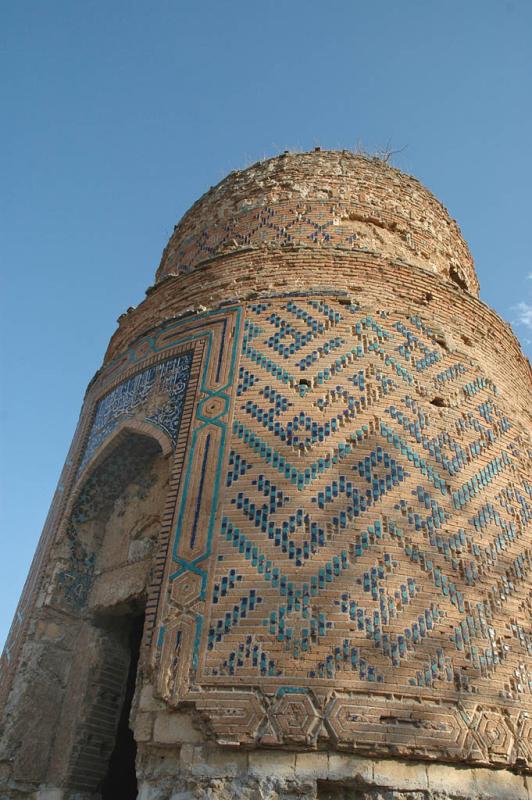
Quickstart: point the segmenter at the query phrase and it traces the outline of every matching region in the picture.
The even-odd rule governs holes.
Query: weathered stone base
[[[138,800],[532,800],[532,776],[484,768],[464,768],[446,764],[370,759],[353,755],[321,752],[303,753],[264,751],[243,752],[223,750],[215,745],[184,744],[180,747],[140,748],[137,761],[139,784]],[[100,795],[48,787],[35,791],[28,787],[8,788],[4,785],[0,792],[2,800],[99,800]]]
[[[139,786],[139,800],[241,800],[377,800],[529,800],[532,796],[531,778],[502,770],[458,768],[451,765],[361,758],[356,756],[330,753],[248,752],[226,751],[211,745],[187,745],[182,745],[179,757],[174,749],[162,749],[140,752],[138,762]]]

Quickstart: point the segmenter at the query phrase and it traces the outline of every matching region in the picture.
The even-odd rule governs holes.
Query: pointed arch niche
[[[128,726],[129,709],[136,684],[147,591],[168,484],[171,449],[159,435],[149,436],[132,423],[115,431],[95,458],[86,466],[73,493],[73,500],[61,541],[57,545],[56,566],[47,605],[51,614],[60,610],[69,621],[72,646],[69,658],[71,664],[65,686],[52,754],[51,771],[56,783],[79,791],[100,792],[113,785],[113,768],[130,777],[129,796],[135,797],[135,744]]]
[[[118,779],[124,800],[136,797],[135,757],[136,747],[129,721],[132,700],[143,666],[142,636],[150,626],[150,607],[156,604],[158,587],[157,566],[166,556],[165,530],[161,523],[168,502],[176,502],[168,483],[174,475],[186,439],[197,374],[194,362],[201,360],[201,353],[181,348],[169,358],[158,360],[116,383],[95,402],[51,560],[55,567],[45,584],[44,615],[62,613],[61,630],[70,630],[68,649],[69,674],[64,683],[48,769],[49,783],[106,798],[115,797]],[[45,652],[47,658],[54,650],[48,646]]]

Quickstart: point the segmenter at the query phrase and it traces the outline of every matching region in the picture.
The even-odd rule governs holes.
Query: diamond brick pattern
[[[455,360],[420,319],[331,301],[296,299],[247,307],[239,375],[254,376],[236,397],[225,494],[222,505],[200,681],[260,688],[268,694],[283,685],[322,691],[326,687],[360,692],[378,684],[381,689],[429,698],[463,696],[507,699],[530,703],[531,677],[528,668],[521,674],[530,636],[526,581],[532,563],[527,547],[532,509],[532,491],[524,476],[529,457],[520,432],[511,422],[494,386],[472,367]]]

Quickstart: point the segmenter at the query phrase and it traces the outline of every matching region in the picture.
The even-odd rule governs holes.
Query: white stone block
[[[327,752],[307,752],[296,754],[295,771],[296,779],[306,780],[310,778],[317,779],[327,779],[329,771],[328,756]]]
[[[154,690],[152,684],[144,685],[140,693],[139,704],[139,710],[144,711],[157,711],[167,708],[166,704],[161,700],[154,696]]]
[[[398,790],[417,790],[419,791],[428,789],[428,781],[426,767],[425,763],[409,763],[392,760],[375,760],[373,763],[373,781],[376,786],[388,787]]]
[[[154,714],[149,712],[138,712],[135,717],[133,725],[134,737],[137,742],[146,742],[151,741],[153,732]]]
[[[36,794],[36,800],[63,800],[64,796],[64,790],[57,788],[43,788],[38,790]]]
[[[194,759],[192,768],[192,772],[195,776],[219,778],[234,777],[240,774],[247,772],[248,760],[248,753],[220,748],[215,746],[211,747],[206,746],[204,747],[196,747],[194,751]]]
[[[191,717],[188,712],[170,711],[162,711],[157,714],[154,727],[154,741],[159,744],[164,744],[201,743],[203,739],[202,733],[193,726]]]
[[[429,789],[433,792],[446,792],[451,796],[475,797],[477,791],[477,787],[474,774],[476,770],[445,764],[432,764],[427,764],[427,772]]]
[[[373,783],[373,760],[349,754],[330,753],[328,761],[329,780],[361,779],[369,784]]]
[[[249,753],[249,775],[262,779],[274,777],[279,780],[295,778],[295,763],[296,759],[294,753],[254,751]]]
[[[517,775],[504,770],[475,769],[475,778],[477,789],[477,797],[481,800],[529,800],[529,794],[523,776]]]

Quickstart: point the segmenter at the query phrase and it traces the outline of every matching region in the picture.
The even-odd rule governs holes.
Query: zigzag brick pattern
[[[450,356],[420,318],[323,299],[298,298],[247,305],[224,499],[210,599],[210,612],[202,678],[229,685],[256,685],[268,694],[288,685],[294,690],[399,691],[414,699],[465,699],[529,707],[532,685],[528,659],[531,655],[529,574],[531,568],[529,524],[532,517],[532,486],[526,478],[531,455],[519,429],[508,416],[496,386],[477,369]]]

